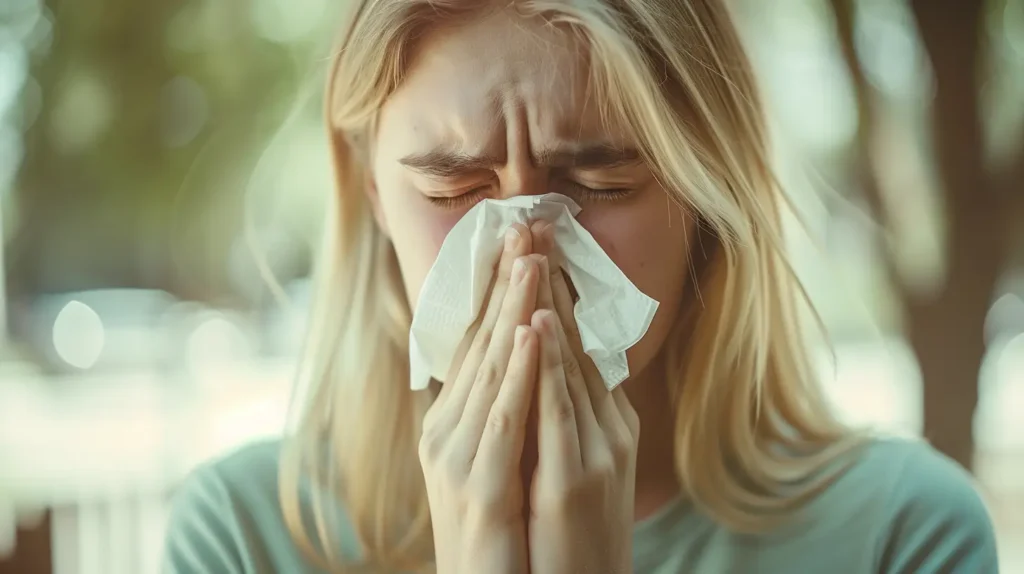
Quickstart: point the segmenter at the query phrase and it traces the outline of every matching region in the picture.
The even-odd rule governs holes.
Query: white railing
[[[167,497],[146,493],[140,493],[135,496],[120,495],[117,499],[92,501],[75,506],[57,508],[51,513],[53,574],[155,574],[159,573],[168,508]]]

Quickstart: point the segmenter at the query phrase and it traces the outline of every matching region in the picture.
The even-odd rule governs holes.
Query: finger
[[[593,363],[583,350],[577,325],[573,314],[571,299],[565,286],[565,279],[561,269],[557,268],[541,274],[542,279],[538,291],[538,308],[554,310],[558,318],[558,339],[570,390],[576,400],[575,394],[581,392],[587,395],[587,403],[600,402],[607,398],[603,380]],[[552,259],[548,258],[541,262],[541,268],[545,269],[552,265]],[[591,405],[590,410],[595,410]]]
[[[560,320],[568,343],[571,349],[580,356],[587,356],[584,351],[579,329],[574,314],[575,303],[565,273],[560,267],[550,271],[550,281],[554,308]],[[604,386],[598,371],[591,361],[585,361],[585,374],[589,382],[598,383],[603,390]]]
[[[580,471],[583,463],[575,407],[569,393],[563,368],[563,360],[557,338],[557,319],[551,310],[539,310],[534,315],[531,324],[539,335],[540,343],[540,352],[538,412],[539,419],[538,440],[538,464],[540,469],[550,469],[554,476]]]
[[[471,347],[475,340],[480,327],[482,316],[472,324],[467,330],[466,334],[454,353],[452,361],[452,368],[447,377],[448,384],[442,384],[441,389],[435,401],[436,403],[440,404],[448,400],[454,390],[459,389],[460,385],[457,383],[459,374],[462,370]],[[468,390],[464,393],[460,393],[457,402],[464,403],[466,397],[460,395],[468,395]],[[493,286],[495,281],[492,277],[491,285]]]
[[[578,344],[575,350],[571,349],[565,329],[566,325],[577,326],[571,314],[556,321],[557,338],[562,362],[562,368],[575,413],[580,446],[584,465],[595,456],[595,449],[599,448],[604,442],[593,404],[593,399],[587,385],[583,369],[588,368],[593,369],[596,380],[600,381],[600,376],[582,350],[582,345]],[[565,281],[555,258],[546,257],[540,261],[541,279],[538,289],[538,309],[556,310],[552,291],[552,281]],[[536,223],[530,228],[533,232],[535,246],[538,250],[557,257],[554,252],[550,225],[545,229]],[[554,266],[553,270],[548,266]]]
[[[541,220],[531,223],[530,229],[533,243],[533,249],[535,253],[546,256],[552,255],[554,251],[554,225],[546,221]]]
[[[537,267],[531,257],[519,257],[512,272],[512,282],[508,290],[483,359],[479,367],[467,400],[457,432],[463,433],[466,447],[473,453],[477,448],[491,409],[507,371],[514,344],[516,330],[518,326],[528,323],[535,309],[538,278]]]
[[[451,386],[450,393],[451,410],[461,414],[464,408],[480,366],[486,354],[495,325],[506,295],[510,282],[512,268],[516,259],[529,253],[532,248],[532,236],[523,224],[515,224],[507,230],[502,254],[492,281],[490,296],[485,308],[471,327],[462,345],[466,353],[461,357],[457,355],[453,365],[458,365],[457,372],[452,374],[444,387]]]
[[[501,475],[517,478],[516,472],[522,456],[528,416],[537,378],[538,358],[538,337],[531,327],[521,325],[516,328],[514,346],[508,369],[489,413],[488,421],[481,437],[476,459],[480,468],[501,469],[505,472]]]
[[[552,289],[551,274],[559,270],[557,255],[553,242],[553,225],[543,221],[539,221],[532,224],[531,229],[536,254],[543,256],[540,266],[542,270],[541,279],[538,290],[538,309],[547,309],[555,311]]]
[[[591,393],[587,387],[578,355],[570,348],[562,321],[553,316],[555,336],[558,343],[561,367],[575,414],[583,465],[587,466],[600,453],[600,449],[605,442],[603,432],[597,416]]]
[[[551,272],[550,277],[551,288],[554,306],[564,332],[565,344],[579,360],[583,381],[588,392],[595,411],[599,416],[606,408],[607,403],[613,402],[609,396],[602,377],[599,371],[584,350],[578,326],[575,319],[573,298],[564,273],[560,268]]]
[[[624,429],[634,440],[638,438],[640,429],[640,423],[638,414],[630,401],[624,388],[620,385],[611,391],[610,393],[624,424]]]

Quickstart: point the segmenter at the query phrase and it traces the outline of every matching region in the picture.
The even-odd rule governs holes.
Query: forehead
[[[513,132],[525,132],[534,147],[561,142],[619,140],[603,122],[589,80],[588,54],[585,46],[565,29],[554,26],[537,17],[525,18],[507,10],[494,13],[456,26],[432,30],[416,43],[404,81],[382,108],[378,135],[382,138],[402,134],[397,143],[407,152],[430,146],[454,146],[476,151],[503,145]]]

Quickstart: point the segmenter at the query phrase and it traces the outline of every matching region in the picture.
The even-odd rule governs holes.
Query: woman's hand
[[[546,259],[540,263],[543,269],[537,304],[531,323],[540,340],[538,464],[531,489],[529,537],[531,574],[608,573],[628,573],[632,571],[632,538],[637,443],[639,434],[639,420],[621,387],[609,392],[593,364],[583,352],[572,309],[573,303],[568,286],[557,264],[552,261],[550,273]],[[535,223],[533,230],[536,252],[551,254],[550,230]]]
[[[507,239],[488,304],[465,340],[439,396],[425,416],[419,455],[424,473],[434,535],[435,554],[438,574],[521,574],[528,570],[526,530],[522,510],[525,504],[520,465],[526,422],[535,387],[538,359],[538,338],[529,323],[535,309],[540,272],[537,256],[530,256],[532,241],[528,228],[518,225]]]

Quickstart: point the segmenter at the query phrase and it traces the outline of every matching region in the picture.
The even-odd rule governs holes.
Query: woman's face
[[[478,200],[555,192],[570,196],[583,207],[578,219],[611,258],[640,290],[661,303],[646,337],[627,353],[631,372],[638,373],[650,363],[662,345],[677,313],[687,274],[687,234],[694,227],[671,202],[636,153],[636,144],[625,137],[625,131],[602,122],[597,104],[588,98],[586,56],[568,35],[540,22],[501,12],[456,28],[438,30],[420,39],[406,79],[381,110],[372,158],[377,218],[394,245],[409,300],[414,306],[423,282],[449,230]]]

